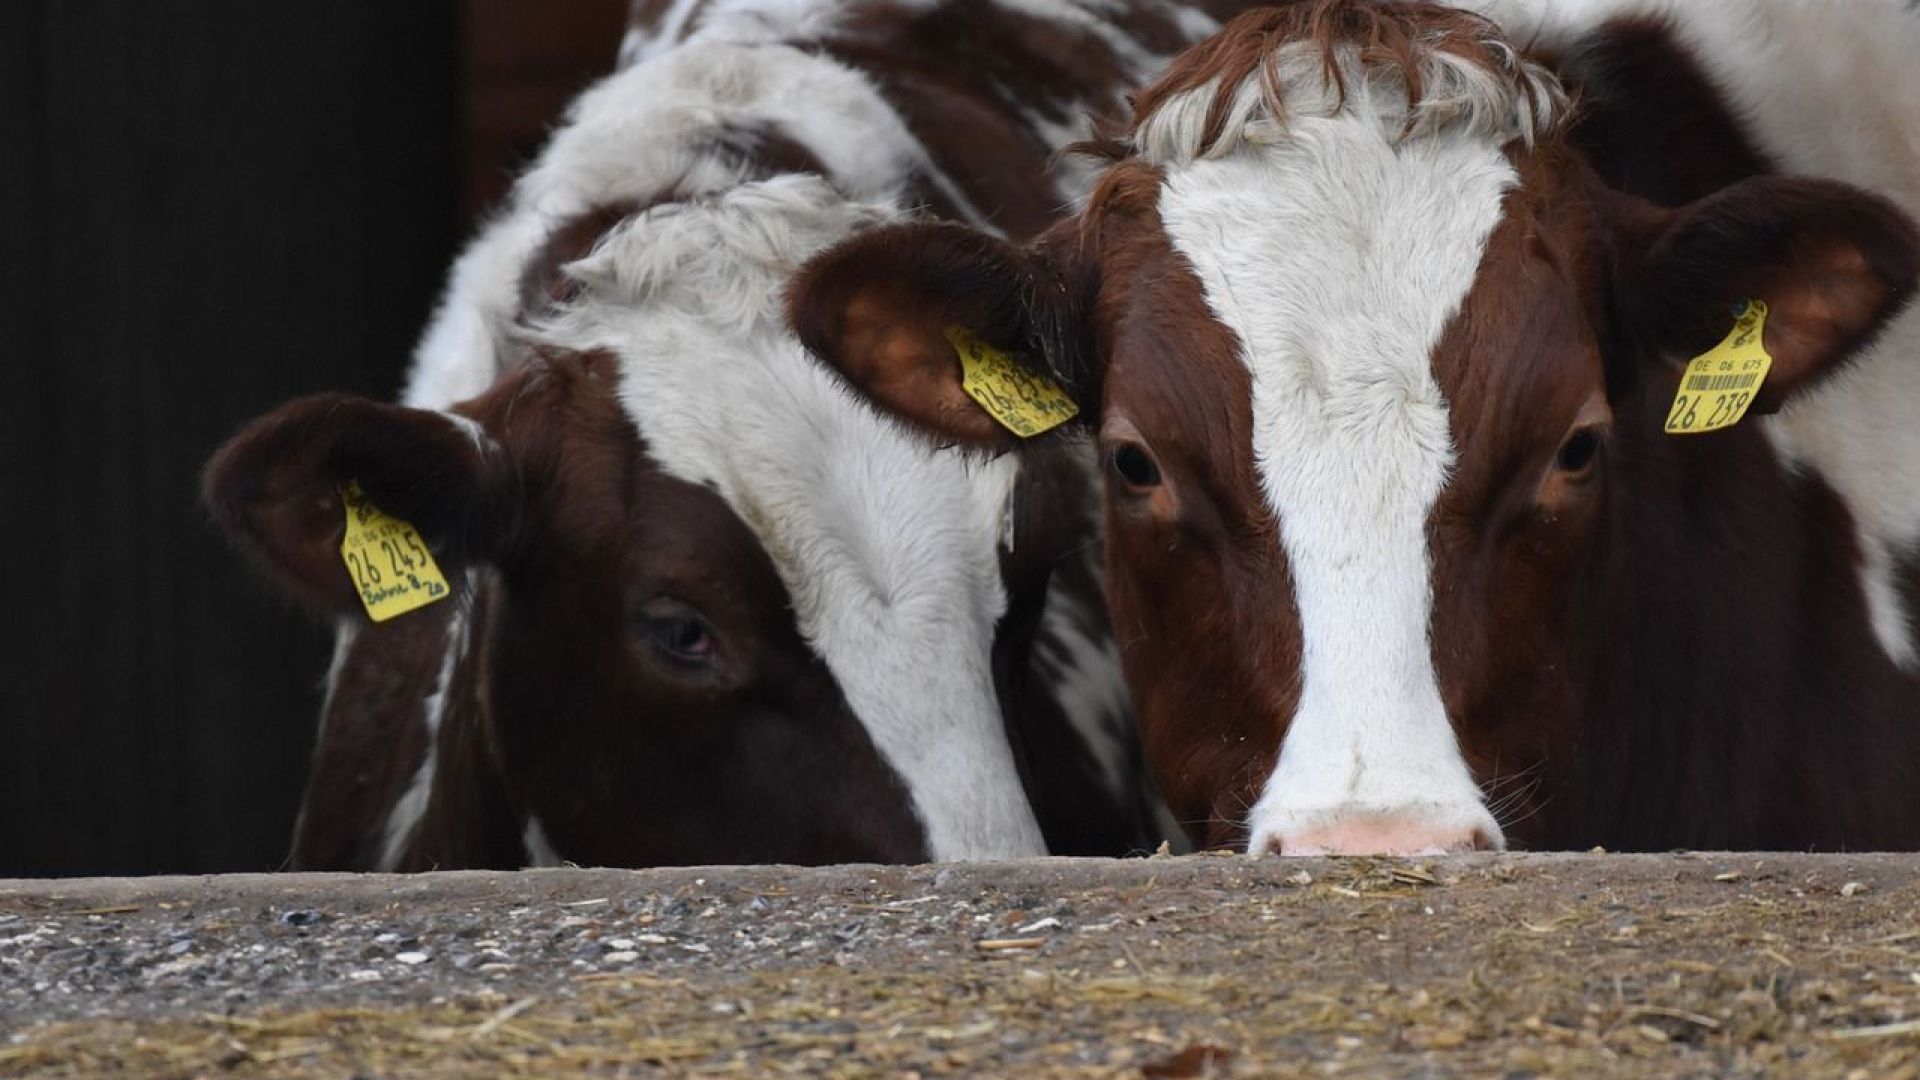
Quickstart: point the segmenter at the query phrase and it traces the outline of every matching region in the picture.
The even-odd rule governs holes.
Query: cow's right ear
[[[499,447],[475,422],[450,414],[385,404],[336,393],[298,399],[251,422],[217,451],[203,473],[202,498],[222,528],[300,602],[329,615],[363,611],[341,553],[346,520],[341,489],[356,483],[368,502],[386,514],[412,524],[445,571],[493,556],[513,524],[512,473]]]
[[[866,231],[820,254],[802,269],[789,292],[789,321],[805,346],[872,403],[943,440],[990,450],[1011,449],[1022,437],[964,390],[961,350],[984,345],[994,363],[1006,363],[1015,379],[1036,390],[1042,412],[1056,400],[1050,422],[1076,408],[1083,419],[1094,414],[1085,348],[1075,316],[1078,289],[1068,273],[1050,260],[964,226],[947,223],[915,223]]]

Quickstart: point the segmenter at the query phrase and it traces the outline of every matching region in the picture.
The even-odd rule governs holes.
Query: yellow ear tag
[[[1688,364],[1664,427],[1667,434],[1689,434],[1709,432],[1731,426],[1743,419],[1773,362],[1763,347],[1764,326],[1769,307],[1764,301],[1750,300],[1738,311],[1733,329],[1723,341]]]
[[[1077,415],[1079,409],[1069,395],[1049,379],[1030,370],[960,326],[948,327],[946,335],[961,359],[964,390],[1005,428],[1024,439],[1045,433]]]
[[[346,511],[345,533],[341,546],[341,554],[371,620],[382,622],[448,597],[451,589],[417,530],[408,522],[386,515],[366,499],[356,480],[339,491]]]

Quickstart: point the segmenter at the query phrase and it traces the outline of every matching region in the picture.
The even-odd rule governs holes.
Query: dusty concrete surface
[[[576,1075],[1467,1076],[1739,1075],[1896,1077],[1920,1075],[1920,859],[1902,856],[1477,856],[1432,862],[1252,860],[1226,857],[895,868],[561,871],[420,876],[271,876],[0,883],[0,1076],[291,1077],[369,1078]]]

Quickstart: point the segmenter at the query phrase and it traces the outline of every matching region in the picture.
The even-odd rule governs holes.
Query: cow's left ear
[[[360,594],[340,552],[347,522],[343,490],[354,484],[373,507],[414,527],[445,571],[496,556],[510,535],[519,487],[517,476],[480,425],[461,416],[382,403],[342,394],[324,394],[295,400],[251,422],[216,452],[203,475],[203,498],[217,523],[265,568],[287,593],[320,613],[335,615],[361,611]]]
[[[1674,211],[1622,199],[1618,218],[1623,238],[1615,271],[1621,314],[1634,334],[1672,362],[1683,364],[1725,339],[1744,300],[1758,299],[1768,306],[1763,342],[1774,363],[1754,404],[1754,412],[1773,412],[1794,392],[1813,383],[1851,358],[1910,300],[1920,273],[1920,229],[1888,200],[1841,183],[1807,178],[1770,176],[1749,179]]]
[[[863,232],[815,257],[795,279],[788,296],[790,323],[806,347],[870,402],[942,441],[993,450],[1009,450],[1025,437],[1051,431],[1076,415],[1083,421],[1092,415],[1093,387],[1076,313],[1079,288],[1059,262],[1039,249],[1026,250],[959,224],[920,222]]]

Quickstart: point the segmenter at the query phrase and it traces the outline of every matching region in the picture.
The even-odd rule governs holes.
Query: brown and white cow
[[[814,251],[922,208],[1024,237],[1050,222],[1068,195],[1047,173],[1047,158],[1158,61],[1215,25],[1198,11],[1154,0],[1099,2],[739,3],[655,5],[674,26],[581,100],[504,211],[461,259],[400,406],[329,395],[295,402],[253,423],[213,460],[205,488],[218,519],[298,597],[343,621],[294,860],[299,867],[421,867],[947,859],[1128,851],[1157,841],[1097,580],[1094,491],[1081,448],[983,463],[936,452],[849,396],[809,360],[782,320],[790,274]],[[416,525],[456,582],[457,599],[368,625],[340,562],[340,486],[355,480],[379,509]]]
[[[1920,595],[1920,318],[1911,307],[1920,235],[1889,196],[1920,212],[1920,22],[1891,5],[1670,5],[1712,28],[1600,21],[1568,34],[1552,3],[1503,5],[1595,91],[1589,114],[1571,110],[1562,82],[1480,17],[1441,7],[1321,0],[1245,14],[1142,92],[1085,212],[1025,250],[949,223],[897,227],[851,238],[804,271],[791,311],[803,340],[875,402],[948,440],[999,452],[1015,447],[961,391],[945,329],[961,324],[1070,390],[1105,451],[1108,598],[1153,772],[1200,842],[1287,853],[1422,852],[1501,847],[1920,847],[1920,681],[1909,608]],[[1773,363],[1745,421],[1709,434],[1665,435],[1685,362],[1726,337],[1748,299],[1770,305],[1763,337]],[[1880,189],[1800,176],[1758,175],[1767,161]]]

